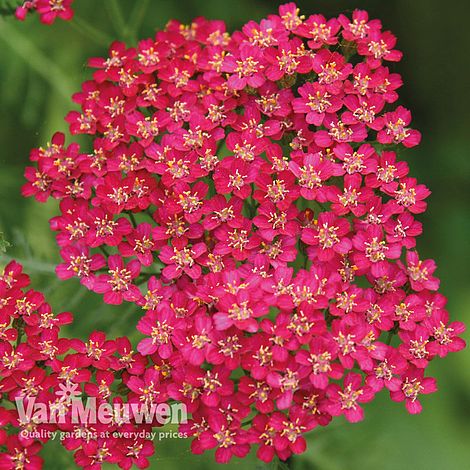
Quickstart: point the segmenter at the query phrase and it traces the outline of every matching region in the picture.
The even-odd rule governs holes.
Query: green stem
[[[17,348],[21,343],[21,342],[24,332],[24,321],[20,318],[13,320],[13,327],[17,329],[17,333],[16,346]]]
[[[122,14],[118,0],[107,0],[106,5],[115,30],[119,37],[123,37],[123,39],[127,39],[125,34],[128,28],[123,15]]]
[[[289,469],[293,469],[293,458],[292,454],[289,458],[281,462],[284,464],[284,468]]]
[[[75,16],[73,21],[69,23],[72,27],[84,36],[91,39],[96,43],[101,46],[108,47],[112,43],[113,39],[105,33],[91,25],[85,20]]]
[[[97,247],[102,251],[102,252],[105,256],[107,259],[110,255],[109,253],[104,246],[101,245]]]
[[[152,212],[151,213],[150,209],[145,209],[144,212],[146,214],[151,218],[154,223],[156,221],[154,220]]]
[[[122,331],[121,327],[134,315],[137,316],[137,315],[140,311],[140,309],[136,308],[136,304],[131,304],[126,310],[119,318],[116,322],[114,322],[110,329],[110,335],[113,336],[118,336],[120,331]]]
[[[137,223],[135,217],[133,213],[129,211],[128,213],[132,224],[135,229],[137,227]]]
[[[138,280],[140,279],[147,280],[151,277],[154,276],[158,276],[160,275],[160,271],[157,271],[153,272],[146,272],[142,273],[139,275]]]
[[[390,346],[393,336],[397,334],[399,326],[398,321],[397,323],[396,321],[394,326],[390,331],[389,329],[388,335],[386,340],[386,344]]]
[[[214,181],[212,175],[209,175],[205,180],[208,185],[208,199],[211,199],[216,193],[216,191]]]
[[[145,15],[147,8],[148,8],[149,0],[138,0],[131,14],[130,19],[124,31],[124,35],[133,43],[137,43],[137,34],[139,30]]]
[[[10,262],[14,259],[16,261],[32,272],[37,272],[50,274],[55,275],[55,265],[53,264],[43,262],[32,259],[30,260],[18,258],[15,258],[8,256],[1,255],[0,258],[0,262],[1,264]]]

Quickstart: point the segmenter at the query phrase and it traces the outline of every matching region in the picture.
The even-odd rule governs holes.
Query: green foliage
[[[0,252],[1,252],[5,253],[10,246],[11,246],[9,242],[5,239],[4,235],[1,231],[0,233]]]
[[[22,1],[6,0],[0,0],[0,16],[10,16],[14,15],[16,8],[22,4],[23,3]]]

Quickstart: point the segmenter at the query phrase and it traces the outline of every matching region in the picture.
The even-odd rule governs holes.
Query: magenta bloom
[[[233,73],[230,77],[228,84],[236,90],[241,90],[247,85],[255,88],[261,86],[265,81],[263,70],[265,66],[262,53],[258,48],[244,44],[239,50],[237,56],[227,56],[224,63],[224,70],[227,72]]]
[[[249,294],[245,292],[240,292],[237,296],[230,294],[219,300],[218,309],[214,316],[214,321],[217,329],[224,330],[233,325],[239,329],[255,333],[258,329],[258,325],[256,318],[266,314],[267,306],[252,301]]]
[[[137,226],[133,234],[129,234],[127,237],[129,241],[128,243],[122,243],[119,248],[121,253],[125,256],[130,256],[135,255],[143,266],[150,266],[153,261],[153,252],[155,248],[155,244],[152,238],[152,225],[148,223],[142,223]]]
[[[56,266],[56,273],[60,279],[68,279],[74,276],[78,277],[83,285],[91,288],[97,276],[94,273],[102,268],[106,265],[106,261],[101,254],[90,255],[88,248],[78,246],[67,246],[61,250],[61,255],[65,262]]]
[[[302,98],[298,98],[292,101],[294,112],[299,113],[306,113],[306,122],[317,126],[321,125],[326,113],[334,113],[342,107],[341,97],[327,92],[326,86],[317,82],[313,83],[307,83],[301,87],[300,87],[298,91]]]
[[[140,262],[136,260],[132,261],[126,266],[123,261],[121,255],[113,255],[108,258],[108,274],[101,275],[93,282],[93,290],[99,293],[103,293],[105,302],[111,304],[120,304],[123,300],[132,301],[137,301],[141,296],[139,289],[131,281],[136,278],[140,272]]]
[[[439,288],[439,280],[432,275],[436,268],[436,263],[432,260],[420,261],[417,253],[413,251],[408,251],[406,256],[407,266],[407,273],[409,277],[410,283],[414,290],[418,291],[422,291],[423,289],[436,290]]]
[[[418,398],[420,394],[427,394],[437,392],[436,379],[428,377],[424,378],[422,369],[411,368],[402,375],[402,384],[400,389],[396,391],[392,391],[390,394],[392,400],[398,402],[405,401],[405,405],[409,413],[413,414],[417,414],[421,412],[422,406]]]
[[[159,356],[164,359],[169,358],[173,351],[172,341],[174,341],[173,336],[179,328],[184,328],[184,323],[182,319],[177,319],[175,314],[167,304],[162,303],[157,310],[150,310],[145,317],[142,318],[137,325],[137,330],[150,337],[141,340],[137,348],[140,353],[144,355],[149,355],[158,351]]]
[[[338,386],[332,383],[328,388],[328,392],[331,397],[331,404],[329,407],[329,412],[334,416],[344,415],[349,422],[356,422],[361,421],[364,417],[364,412],[360,405],[360,403],[368,402],[372,400],[375,394],[373,390],[367,386],[361,386],[362,379],[359,374],[349,373],[344,380],[344,388],[342,389]]]
[[[194,279],[200,277],[202,271],[200,265],[196,263],[198,259],[206,250],[206,246],[201,243],[193,245],[192,247],[185,246],[180,249],[167,246],[163,247],[160,254],[160,258],[167,266],[163,269],[162,274],[168,279],[176,279],[184,273]]]
[[[378,134],[377,138],[379,142],[384,144],[397,143],[402,143],[406,147],[412,147],[418,145],[421,139],[421,135],[418,131],[407,127],[411,120],[411,112],[400,106],[393,112],[384,114],[380,121],[384,127]]]
[[[250,21],[231,35],[223,22],[199,17],[188,25],[171,20],[163,30],[131,47],[118,41],[111,44],[106,57],[89,59],[94,73],[72,97],[78,108],[66,116],[71,136],[81,136],[66,146],[64,134],[56,133],[45,147],[32,150],[23,193],[41,202],[56,198],[58,209],[50,221],[62,260],[55,271],[62,280],[77,277],[83,286],[103,296],[108,305],[130,302],[128,313],[115,324],[137,326],[124,337],[109,341],[103,332],[92,332],[86,341],[65,338],[62,328],[73,320],[68,312],[55,315],[41,292],[25,289],[30,281],[16,262],[9,263],[0,277],[0,386],[6,407],[0,407],[0,467],[37,467],[35,444],[46,439],[12,438],[19,430],[58,429],[71,433],[63,442],[78,465],[91,470],[113,462],[124,469],[146,467],[153,448],[146,434],[159,424],[154,413],[170,404],[184,405],[191,417],[178,428],[191,438],[191,451],[197,455],[213,448],[218,464],[245,457],[253,446],[260,461],[285,460],[306,450],[305,434],[343,414],[350,423],[364,419],[363,405],[386,388],[394,401],[404,401],[409,413],[420,413],[419,395],[435,391],[435,379],[425,378],[430,361],[465,347],[462,323],[450,320],[432,259],[421,259],[416,250],[423,228],[418,216],[425,211],[430,190],[413,177],[401,150],[419,144],[420,133],[412,127],[410,111],[396,104],[402,77],[389,69],[389,63],[401,60],[395,37],[361,9],[335,18],[302,14],[293,2],[258,22]],[[104,405],[144,407],[148,423],[113,414],[108,423],[75,423],[68,403],[79,395],[84,404],[89,396]],[[20,422],[11,401],[17,397],[49,403],[63,419],[61,423]],[[45,21],[70,17],[70,1],[34,0],[20,7],[19,17],[36,8]],[[76,431],[98,431],[96,437],[77,435]]]
[[[47,25],[51,25],[55,20],[57,18],[67,21],[73,20],[74,12],[71,7],[73,0],[30,0],[25,2],[15,10],[15,14],[16,18],[23,22],[28,12],[32,10],[36,10],[40,16],[40,21]]]
[[[336,254],[345,254],[351,249],[352,245],[351,240],[345,236],[351,231],[347,220],[338,218],[333,213],[321,213],[314,228],[305,228],[302,234],[302,240],[308,245],[316,247],[311,249],[312,255],[314,251],[319,260],[324,261],[330,260],[334,258]]]

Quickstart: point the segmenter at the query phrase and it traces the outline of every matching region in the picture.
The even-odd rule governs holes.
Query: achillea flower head
[[[329,20],[318,14],[305,18],[291,2],[258,24],[252,21],[230,36],[223,22],[199,18],[187,26],[171,20],[163,31],[131,48],[117,41],[110,46],[108,58],[92,58],[89,63],[96,71],[73,98],[80,108],[66,117],[72,135],[89,134],[90,146],[82,150],[75,142],[66,146],[63,134],[56,134],[48,147],[33,150],[22,194],[44,202],[49,196],[60,200],[60,214],[51,220],[64,261],[56,270],[62,280],[76,275],[87,288],[104,295],[105,303],[134,302],[144,310],[136,328],[145,336],[136,348],[159,373],[139,371],[126,383],[136,398],[144,385],[188,406],[193,418],[180,428],[193,436],[192,451],[196,454],[215,447],[218,463],[246,455],[252,445],[257,446],[260,460],[283,459],[306,450],[303,434],[341,414],[353,423],[363,418],[362,406],[384,387],[413,414],[421,411],[419,395],[435,391],[435,381],[424,374],[431,359],[464,348],[462,322],[449,323],[445,297],[439,294],[434,261],[422,259],[416,250],[416,238],[423,230],[415,215],[425,211],[429,190],[409,175],[409,168],[395,150],[419,144],[421,134],[411,126],[411,112],[395,104],[403,80],[386,66],[401,59],[394,36],[361,10]],[[103,357],[90,360],[93,367],[105,369],[114,352],[101,345]],[[77,464],[90,465],[87,455],[78,455]],[[90,345],[76,349],[85,357]],[[115,461],[112,453],[102,461]]]

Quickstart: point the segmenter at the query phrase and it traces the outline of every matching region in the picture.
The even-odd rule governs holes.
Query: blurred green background
[[[362,7],[383,21],[385,29],[391,29],[399,38],[398,48],[405,52],[404,60],[393,69],[402,74],[405,84],[400,90],[401,102],[413,111],[414,125],[423,132],[423,142],[418,148],[405,152],[413,175],[432,189],[428,211],[419,217],[424,224],[424,233],[418,243],[422,256],[436,258],[443,293],[449,298],[448,307],[453,318],[470,323],[469,254],[470,220],[469,216],[470,148],[468,39],[470,11],[470,2],[455,0],[445,2],[430,0],[363,0],[351,1],[317,0],[298,2],[303,14],[322,13],[328,17]],[[74,280],[59,282],[52,271],[59,255],[47,220],[57,212],[54,202],[44,205],[20,197],[23,175],[30,148],[46,143],[55,130],[68,130],[63,118],[72,105],[69,97],[91,73],[86,67],[87,57],[105,54],[105,48],[94,41],[73,23],[56,22],[53,27],[42,26],[33,14],[24,24],[9,18],[0,21],[0,229],[12,245],[0,261],[3,265],[11,256],[20,259],[31,274],[36,287],[44,289],[56,311],[71,310],[76,313],[76,322],[66,333],[84,338],[92,329],[103,329],[111,335],[124,335],[134,330],[137,314],[132,307],[111,308],[103,305],[99,297],[81,288]],[[366,420],[353,426],[338,418],[328,429],[316,430],[310,434],[308,452],[294,459],[293,469],[328,470],[470,470],[470,354],[466,351],[431,364],[430,373],[438,378],[439,393],[423,398],[424,412],[418,416],[408,416],[403,405],[391,402],[385,392],[366,408]],[[136,25],[142,19],[137,37],[149,37],[172,17],[187,22],[199,15],[226,21],[231,31],[251,19],[258,20],[277,9],[278,2],[257,0],[76,0],[74,5],[79,22],[83,19],[111,38],[123,38],[123,24],[133,17]],[[219,468],[210,455],[192,456],[185,440],[167,440],[159,443],[151,467],[169,470],[190,466],[195,470]],[[43,452],[47,470],[75,468],[71,456],[53,443]],[[231,469],[241,465],[248,469],[258,469],[257,461],[251,456],[242,462],[234,461],[223,468]]]

